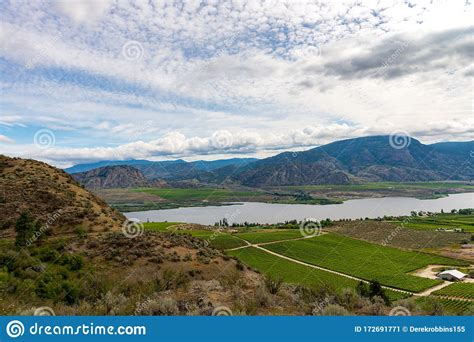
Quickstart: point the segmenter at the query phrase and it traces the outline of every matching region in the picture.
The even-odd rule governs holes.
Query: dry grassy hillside
[[[205,241],[188,235],[169,232],[137,232],[135,236],[127,235],[122,228],[124,217],[94,195],[82,187],[65,172],[41,162],[0,156],[0,238],[0,314],[33,314],[37,308],[48,307],[57,314],[72,315],[118,315],[192,315],[229,314],[230,307],[235,314],[303,314],[312,310],[309,305],[304,306],[297,289],[276,284],[216,249],[209,247]],[[25,212],[29,212],[29,219],[49,228],[47,234],[19,243],[20,230],[14,229],[16,222],[24,222]]]
[[[22,212],[28,211],[34,218],[50,228],[53,233],[57,233],[60,226],[61,233],[71,231],[80,228],[86,231],[102,231],[119,229],[124,219],[123,215],[109,207],[105,202],[85,189],[65,172],[42,162],[27,159],[11,158],[4,156],[0,156],[0,228],[6,229],[12,228]]]
[[[264,277],[223,254],[220,250],[208,247],[204,241],[185,234],[150,232],[131,238],[118,231],[89,235],[83,238],[71,237],[63,239],[48,238],[20,251],[6,245],[0,246],[0,260],[11,260],[6,262],[9,272],[2,274],[6,281],[0,288],[1,297],[0,314],[32,314],[36,308],[48,306],[58,315],[211,315],[219,307],[232,308],[235,314],[275,313],[304,314],[297,299],[293,299],[281,289],[278,295],[269,293],[264,282]]]

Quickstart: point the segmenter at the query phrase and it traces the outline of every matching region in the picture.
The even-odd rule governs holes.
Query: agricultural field
[[[257,189],[241,189],[237,190],[229,188],[131,188],[126,189],[99,189],[94,191],[110,205],[122,212],[150,210],[169,209],[184,207],[218,206],[230,202],[248,201],[265,202],[272,202],[272,195]]]
[[[333,184],[296,186],[291,186],[277,187],[280,188],[298,190],[328,190],[351,191],[359,191],[363,190],[368,191],[384,190],[399,189],[423,189],[438,190],[461,189],[474,191],[474,185],[463,182],[368,182],[370,183],[354,184],[349,184],[337,185]]]
[[[238,189],[230,188],[140,188],[132,190],[136,193],[141,193],[148,195],[156,196],[161,201],[166,201],[157,205],[165,206],[168,201],[168,205],[172,203],[179,204],[183,206],[200,204],[215,205],[231,202],[259,202],[270,203],[293,204],[311,204],[315,205],[336,204],[342,203],[342,200],[338,200],[330,199],[325,197],[321,198],[301,198],[298,192],[293,191],[281,193],[259,189],[252,189],[242,188]]]
[[[325,228],[326,231],[333,232],[353,238],[394,247],[410,249],[417,249],[434,248],[449,247],[462,244],[471,239],[471,233],[445,232],[439,232],[431,230],[405,229],[400,229],[401,225],[386,221],[366,220],[362,223],[346,222],[336,222],[331,226]],[[394,230],[398,234],[393,234]]]
[[[434,216],[424,217],[410,217],[403,223],[403,227],[423,230],[435,230],[438,228],[450,229],[461,228],[467,232],[474,232],[474,214],[467,215],[451,214],[438,214]],[[400,224],[403,222],[396,221],[392,221],[396,224]]]
[[[261,230],[250,232],[240,233],[236,233],[235,236],[237,236],[254,244],[278,241],[285,240],[302,238],[303,237],[299,229],[274,229],[270,230],[268,229],[266,230]]]
[[[369,183],[337,185],[317,185],[295,186],[284,186],[268,188],[267,191],[282,192],[306,192],[317,198],[328,198],[335,201],[362,198],[398,196],[405,197],[413,197],[422,199],[443,197],[449,194],[468,192],[474,192],[474,184],[466,182],[403,182],[399,183],[389,182],[369,182]]]
[[[456,297],[461,298],[474,299],[474,283],[468,283],[460,282],[458,283],[454,283],[437,291],[434,292],[433,295],[445,296]]]
[[[229,189],[203,188],[187,188],[189,189],[181,188],[139,188],[134,191],[142,192],[158,196],[163,199],[170,201],[182,202],[199,201],[219,202],[240,201],[257,196],[261,196],[263,192],[255,191],[246,191]]]
[[[473,315],[474,303],[469,301],[450,299],[441,298],[433,296],[426,297],[418,297],[415,301],[420,307],[424,312],[428,312],[433,309],[434,303],[441,307],[441,309],[445,314],[450,315]],[[439,314],[438,312],[434,312],[431,314]]]
[[[297,284],[313,288],[328,287],[337,291],[349,287],[353,288],[357,285],[358,281],[331,273],[292,262],[273,255],[254,247],[250,247],[228,252],[228,254],[237,258],[247,265],[274,279],[280,279],[291,284]],[[386,290],[387,294],[391,300],[396,300],[408,296],[403,293]]]
[[[419,292],[442,282],[439,280],[417,277],[406,273],[430,264],[441,264],[465,266],[468,262],[428,254],[409,251],[388,247],[384,247],[364,241],[357,240],[334,234],[325,234],[314,238],[270,244],[264,247],[280,254],[312,264],[344,273],[367,280],[378,280],[381,284],[414,292]]]
[[[357,281],[330,273],[295,263],[278,257],[254,247],[249,247],[243,249],[227,252],[228,254],[237,258],[249,266],[269,276],[274,279],[281,279],[286,282],[295,284],[299,284],[314,288],[324,286],[337,288],[354,287],[357,285]]]
[[[299,260],[367,280],[377,280],[383,285],[413,292],[418,292],[439,284],[440,280],[417,277],[408,273],[431,264],[467,266],[467,262],[435,255],[387,247],[330,233],[307,239],[303,239],[299,229],[248,229],[241,233],[230,233],[204,229],[174,230],[173,226],[180,224],[175,222],[144,223],[146,229],[162,231],[174,231],[178,233],[185,233],[209,241],[211,246],[225,250],[247,246],[245,240],[253,244],[268,243],[265,248],[280,254]],[[233,251],[226,251],[230,255],[236,257],[246,264],[274,278],[280,278],[287,282],[316,287],[322,284],[335,288],[353,286],[357,281],[289,261],[270,254],[253,246]],[[452,285],[434,294],[450,295],[462,298],[472,298],[472,284],[459,284]],[[399,293],[392,291],[391,297],[396,299]],[[457,290],[456,295],[441,292]],[[456,288],[462,286],[462,291]]]

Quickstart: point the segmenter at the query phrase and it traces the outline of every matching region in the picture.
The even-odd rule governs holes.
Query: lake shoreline
[[[324,205],[267,203],[255,202],[228,202],[224,205],[215,206],[185,207],[170,209],[139,211],[123,213],[129,218],[135,218],[144,221],[157,222],[164,221],[185,222],[209,225],[225,218],[231,223],[255,222],[271,224],[295,219],[300,220],[307,218],[314,218],[320,220],[328,218],[333,219],[343,219],[376,218],[386,216],[400,216],[409,215],[412,210],[437,212],[470,207],[474,207],[474,192],[465,192],[467,193],[452,194],[436,199],[418,199],[410,197],[387,197],[356,199],[351,199],[339,204]]]
[[[309,201],[302,201],[298,202],[292,201],[269,201],[255,200],[257,201],[248,200],[237,202],[201,202],[179,203],[158,203],[151,206],[149,205],[145,205],[109,204],[115,209],[123,213],[159,210],[200,207],[211,207],[235,205],[242,203],[256,203],[277,204],[300,205],[309,205],[320,206],[342,204],[345,202],[352,200],[367,199],[372,199],[376,198],[380,199],[389,197],[394,198],[412,198],[420,200],[430,200],[444,198],[455,194],[474,193],[474,191],[465,191],[458,193],[455,192],[451,193],[442,193],[424,196],[412,196],[408,195],[404,196],[403,195],[397,196],[384,195],[376,196],[356,196],[348,198],[320,198]]]

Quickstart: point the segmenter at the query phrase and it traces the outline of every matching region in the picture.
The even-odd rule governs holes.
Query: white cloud
[[[0,25],[0,52],[8,77],[0,78],[2,90],[2,113],[0,124],[16,130],[27,125],[44,126],[67,135],[67,139],[58,139],[54,151],[42,151],[55,161],[81,159],[91,152],[92,159],[114,156],[126,159],[132,153],[151,157],[172,155],[251,153],[301,147],[362,134],[388,133],[395,128],[415,134],[430,141],[467,139],[472,129],[472,102],[469,89],[472,89],[472,6],[462,1],[411,1],[410,5],[397,1],[344,1],[338,2],[291,0],[235,1],[150,2],[101,1],[81,0],[25,3],[17,2],[0,4],[4,20]],[[217,150],[209,144],[212,133],[223,130],[233,133],[233,150]],[[122,48],[129,41],[139,42],[144,52],[139,58],[132,61],[123,57]],[[18,153],[33,153],[28,145],[16,145]],[[90,150],[70,149],[66,142],[74,146],[97,146]]]
[[[16,126],[25,127],[25,124],[21,122],[24,119],[21,116],[17,115],[4,115],[0,116],[0,125],[8,126],[11,127]]]
[[[66,0],[55,0],[54,3],[55,7],[60,13],[65,15],[69,17],[77,23],[92,22],[97,20],[101,18],[106,12],[109,8],[112,2],[111,0],[72,0],[74,1]]]

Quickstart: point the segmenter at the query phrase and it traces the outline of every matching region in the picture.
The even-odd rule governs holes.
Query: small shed
[[[453,269],[451,270],[446,270],[439,273],[437,274],[438,278],[445,280],[456,281],[460,281],[466,277],[467,275],[457,270]]]

